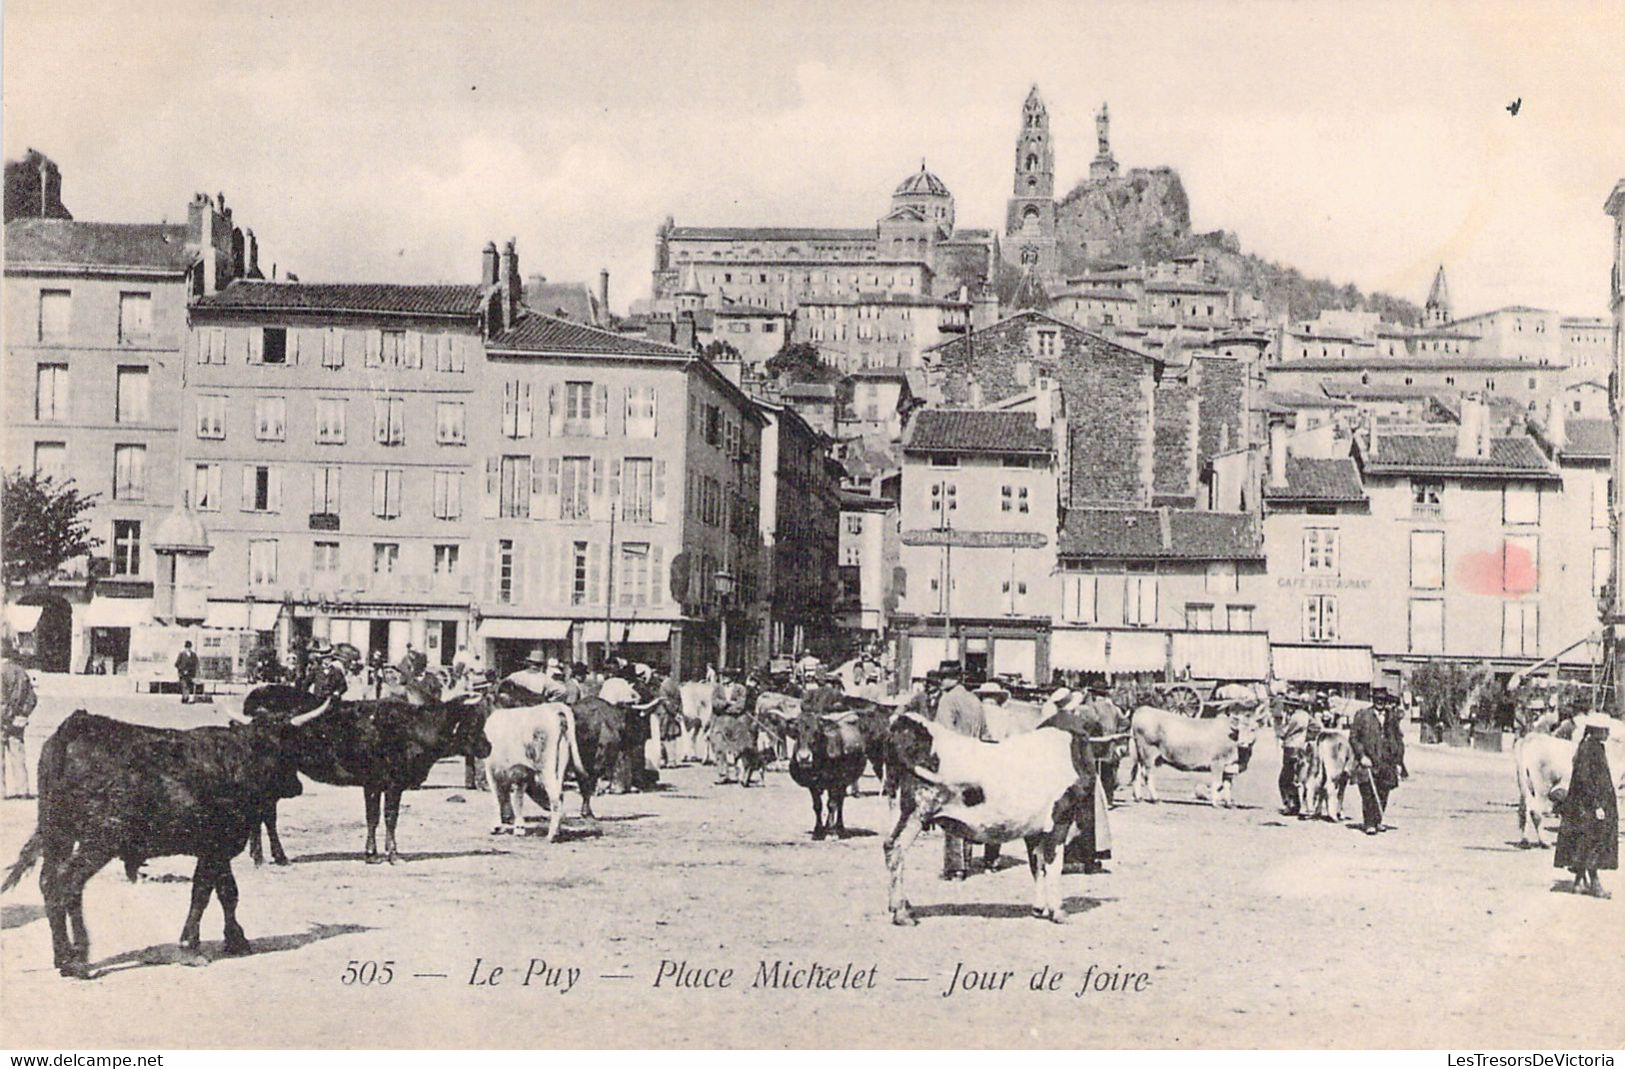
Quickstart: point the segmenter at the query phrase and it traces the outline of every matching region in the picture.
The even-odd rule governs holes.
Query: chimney
[[[230,277],[234,279],[243,278],[245,271],[245,242],[244,235],[241,229],[233,227],[231,231],[231,254]]]
[[[257,239],[251,228],[245,232],[246,252],[246,277],[253,279],[264,278],[259,268]]]
[[[1288,484],[1287,466],[1289,433],[1285,421],[1277,420],[1271,422],[1269,428],[1269,485],[1273,488],[1285,488]]]
[[[1462,459],[1476,459],[1488,456],[1489,427],[1484,402],[1478,395],[1462,394],[1455,452],[1456,457]]]
[[[687,350],[697,350],[696,335],[696,322],[692,313],[685,313],[678,318],[675,325],[673,343],[680,348]]]
[[[1043,430],[1049,429],[1053,421],[1054,415],[1054,399],[1052,395],[1050,380],[1041,375],[1037,380],[1034,392],[1034,404],[1035,422],[1038,429]]]
[[[519,274],[515,239],[510,238],[506,243],[500,260],[500,279],[503,301],[503,329],[511,329],[517,320],[522,299],[522,286]]]
[[[599,273],[599,291],[598,295],[599,305],[599,312],[602,322],[607,323],[610,317],[609,306],[609,270],[601,269]]]
[[[202,254],[203,294],[212,294],[217,291],[219,278],[218,255],[215,238],[216,215],[213,203],[206,194],[199,194],[194,203],[198,216],[197,232]]]
[[[488,287],[496,285],[498,281],[499,264],[498,259],[498,251],[494,242],[488,242],[482,253],[481,286]]]
[[[1565,450],[1567,442],[1566,427],[1566,411],[1563,397],[1559,395],[1550,399],[1547,432],[1554,450],[1560,453]]]

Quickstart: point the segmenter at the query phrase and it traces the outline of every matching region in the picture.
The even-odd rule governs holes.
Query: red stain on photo
[[[1457,568],[1457,579],[1468,592],[1489,596],[1521,596],[1537,590],[1538,578],[1535,557],[1526,547],[1504,542],[1500,550],[1469,553],[1460,558]]]

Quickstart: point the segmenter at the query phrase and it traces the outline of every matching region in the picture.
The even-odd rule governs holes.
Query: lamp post
[[[949,651],[952,647],[951,613],[952,578],[951,567],[952,511],[957,510],[957,498],[955,485],[943,479],[937,484],[941,518],[939,528],[943,533],[943,571],[944,659],[948,659]],[[963,656],[952,658],[963,663]]]
[[[727,640],[728,610],[731,595],[734,589],[734,575],[724,570],[716,573],[715,578],[716,590],[719,597],[719,637],[718,672],[728,668],[728,644]]]

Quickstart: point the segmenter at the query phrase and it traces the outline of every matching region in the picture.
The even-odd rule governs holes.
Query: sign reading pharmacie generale
[[[901,540],[904,545],[917,546],[936,546],[947,545],[955,547],[976,548],[1042,548],[1048,544],[1047,536],[1039,532],[1009,531],[980,531],[960,529],[919,529],[902,531]]]
[[[1278,578],[1279,588],[1319,591],[1365,590],[1370,588],[1370,580],[1334,577],[1299,577],[1283,576]]]

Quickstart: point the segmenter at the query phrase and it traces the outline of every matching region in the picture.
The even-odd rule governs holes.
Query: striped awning
[[[1051,649],[1050,658],[1052,668],[1073,671],[1104,672],[1108,670],[1107,655],[1107,632],[1098,630],[1077,630],[1056,628],[1051,634]]]
[[[1175,632],[1172,637],[1172,668],[1175,675],[1204,680],[1262,681],[1270,674],[1271,652],[1267,634],[1248,632]]]
[[[628,624],[625,643],[666,643],[669,639],[671,626],[669,622],[649,621],[639,621]]]
[[[1272,645],[1271,652],[1275,678],[1289,682],[1371,685],[1375,676],[1370,646]]]

